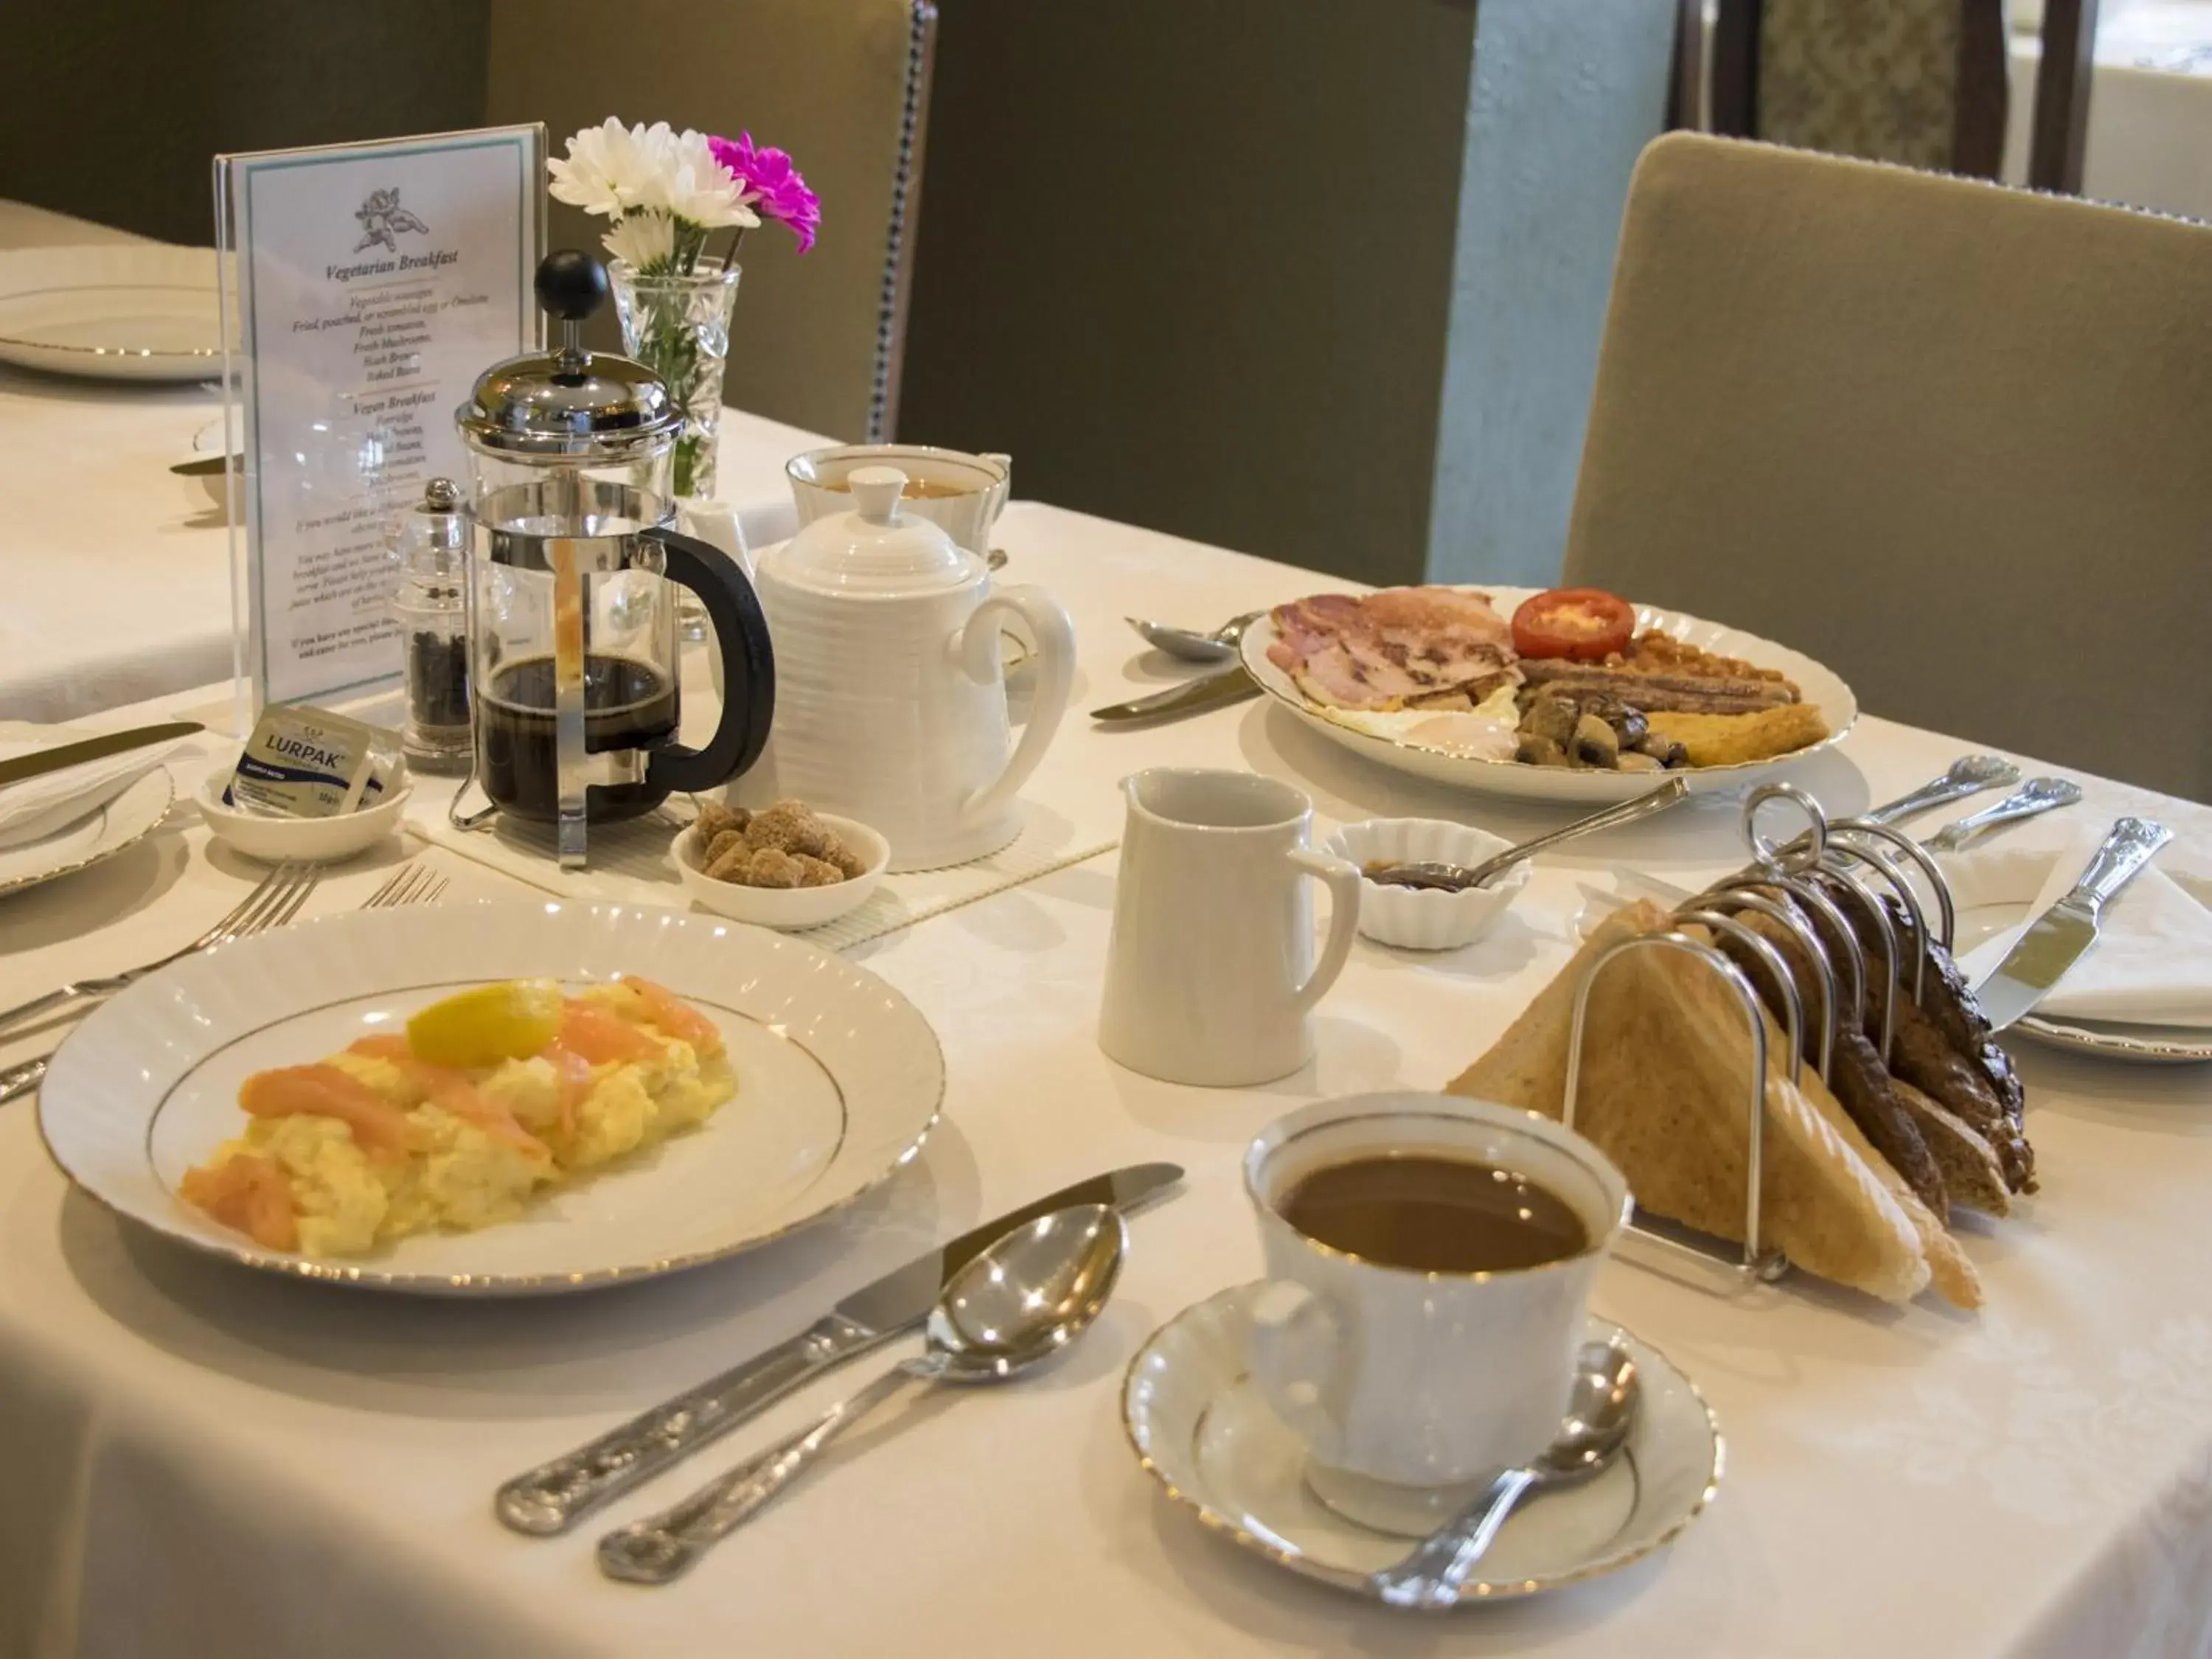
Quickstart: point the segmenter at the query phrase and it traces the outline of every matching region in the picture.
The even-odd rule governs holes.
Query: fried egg
[[[1502,685],[1472,709],[1455,711],[1415,708],[1381,711],[1315,707],[1315,711],[1334,722],[1368,736],[1466,759],[1510,763],[1516,756],[1518,712],[1514,685]]]

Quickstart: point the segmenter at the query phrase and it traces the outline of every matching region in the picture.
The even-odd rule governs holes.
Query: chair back
[[[1647,148],[1631,185],[1563,576],[1745,628],[1809,652],[1849,679],[1868,711],[2199,799],[2212,799],[2212,646],[2204,590],[2212,533],[2212,226],[1767,146],[1675,133]]]
[[[491,0],[488,106],[493,122],[544,121],[554,155],[571,133],[611,116],[754,138],[789,151],[823,201],[823,229],[813,252],[799,258],[787,233],[771,223],[747,233],[739,261],[744,269],[732,331],[726,398],[753,413],[848,441],[887,439],[894,430],[937,13],[928,0]],[[605,222],[555,203],[548,246],[598,248]]]
[[[1990,178],[1999,175],[2006,132],[2008,70],[2002,0],[1720,0],[1715,27],[1712,103],[1714,131],[1829,153]]]

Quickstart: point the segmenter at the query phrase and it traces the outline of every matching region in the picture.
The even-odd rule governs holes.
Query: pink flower
[[[708,141],[714,160],[738,180],[741,201],[763,216],[783,223],[793,232],[801,254],[811,248],[821,221],[819,199],[807,185],[787,152],[770,147],[756,146],[748,131],[736,142],[717,137]]]

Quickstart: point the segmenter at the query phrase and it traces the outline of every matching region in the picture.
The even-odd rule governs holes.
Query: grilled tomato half
[[[1625,649],[1633,635],[1636,615],[1628,603],[1615,594],[1593,587],[1547,590],[1522,603],[1510,620],[1513,644],[1520,655],[1529,658],[1600,660]]]

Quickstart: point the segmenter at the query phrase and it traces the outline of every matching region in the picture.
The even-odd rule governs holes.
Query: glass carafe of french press
[[[773,662],[766,624],[746,575],[726,553],[670,528],[677,507],[670,490],[672,449],[682,423],[662,383],[640,362],[582,349],[580,325],[607,297],[607,276],[596,259],[572,250],[548,256],[536,276],[539,301],[563,326],[559,349],[516,358],[486,371],[456,417],[473,463],[469,620],[477,781],[492,805],[468,823],[497,811],[556,827],[562,866],[584,864],[586,824],[640,817],[677,791],[710,790],[747,769],[762,753],[773,712]],[[697,750],[676,743],[680,713],[678,587],[696,592],[704,606],[724,662],[724,704],[713,738]]]

